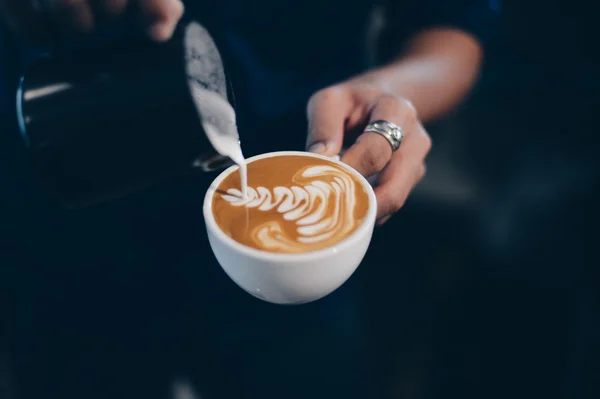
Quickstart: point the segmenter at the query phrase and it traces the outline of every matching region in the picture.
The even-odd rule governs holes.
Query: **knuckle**
[[[399,96],[398,101],[405,119],[411,124],[415,124],[419,120],[416,108],[413,103],[409,100]]]
[[[411,125],[418,121],[418,117],[417,112],[415,107],[411,101],[405,98],[389,93],[384,93],[379,97],[378,101],[380,105],[391,113],[400,113],[405,121],[411,124]]]
[[[399,97],[393,94],[389,93],[385,93],[381,95],[380,96],[378,100],[379,104],[383,106],[384,108],[388,108],[392,109],[397,108],[400,104],[400,102]]]
[[[315,101],[327,103],[336,101],[340,98],[341,90],[335,86],[333,86],[321,90],[315,93],[312,98]]]
[[[327,88],[320,90],[313,94],[309,100],[307,106],[307,111],[309,115],[313,114],[317,109],[328,106],[330,104],[334,104],[342,101],[342,89],[336,86],[332,86]]]
[[[408,99],[404,98],[400,98],[400,102],[401,102],[404,108],[408,110],[408,112],[416,117],[417,117],[417,112],[416,108],[413,103],[413,102]]]
[[[415,108],[409,100],[403,100],[403,112],[407,121],[414,126],[419,121],[418,116]]]

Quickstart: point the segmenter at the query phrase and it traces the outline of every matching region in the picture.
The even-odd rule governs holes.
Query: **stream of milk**
[[[206,133],[207,137],[216,151],[222,155],[227,156],[239,166],[240,174],[241,190],[245,199],[247,195],[247,170],[246,161],[241,148],[241,144],[237,128],[235,112],[230,103],[219,94],[205,89],[198,85],[193,87],[193,95],[200,114],[202,118],[202,125]]]

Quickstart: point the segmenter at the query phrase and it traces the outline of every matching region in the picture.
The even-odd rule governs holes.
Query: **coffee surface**
[[[228,176],[223,180],[213,198],[213,212],[216,222],[223,231],[237,242],[256,249],[280,253],[300,253],[314,251],[331,246],[352,234],[361,224],[366,217],[369,206],[369,197],[361,183],[344,168],[332,162],[317,158],[294,155],[282,155],[253,161],[247,164],[248,185],[246,199],[242,195],[239,169]]]

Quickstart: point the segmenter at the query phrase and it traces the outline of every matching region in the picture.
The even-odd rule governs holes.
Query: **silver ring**
[[[386,138],[392,147],[392,149],[394,152],[398,150],[404,138],[404,133],[401,127],[391,122],[383,120],[378,120],[371,123],[365,128],[364,132],[371,132],[379,134]]]

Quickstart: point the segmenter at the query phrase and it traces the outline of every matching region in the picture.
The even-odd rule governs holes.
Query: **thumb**
[[[345,127],[345,122],[351,110],[351,104],[350,97],[342,88],[336,87],[331,87],[318,92],[310,99],[307,109],[308,127],[307,151],[317,153],[328,156],[335,156],[341,151],[343,142]]]

